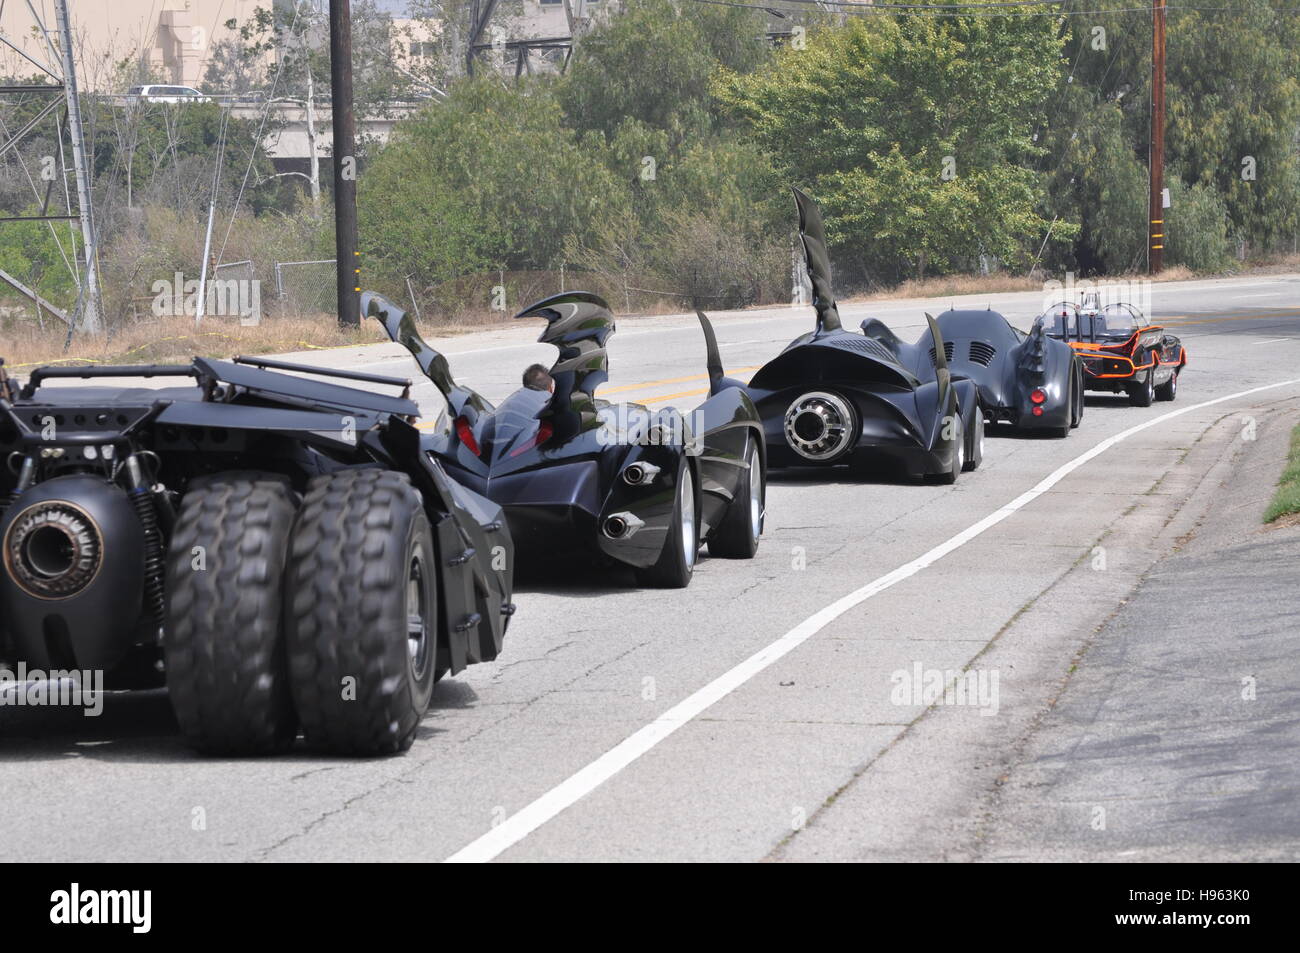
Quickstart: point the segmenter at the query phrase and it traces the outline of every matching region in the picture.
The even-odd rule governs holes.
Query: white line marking
[[[1154,418],[1110,437],[1053,471],[1049,476],[999,509],[919,557],[837,600],[691,695],[489,831],[447,858],[445,862],[484,862],[492,860],[604,783],[722,698],[792,651],[840,616],[870,598],[916,574],[1020,510],[1077,469],[1129,437],[1184,414],[1265,391],[1300,383],[1299,378],[1253,388],[1185,407]]]
[[[1262,341],[1252,342],[1252,345],[1260,345],[1280,342],[1292,340],[1291,338],[1285,337],[1270,339]]]

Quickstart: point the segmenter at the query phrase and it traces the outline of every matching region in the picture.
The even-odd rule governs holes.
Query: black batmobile
[[[380,319],[391,339],[405,346],[448,404],[436,430],[423,434],[422,446],[451,476],[502,506],[522,559],[539,563],[579,551],[632,567],[643,584],[681,588],[690,582],[701,543],[715,556],[747,558],[754,556],[762,532],[766,460],[758,414],[746,393],[724,380],[712,329],[701,314],[707,344],[711,394],[689,417],[669,407],[652,411],[637,404],[606,402],[594,394],[607,377],[606,341],[616,328],[608,305],[594,293],[568,292],[537,302],[516,317],[541,317],[547,322],[539,341],[557,346],[560,355],[551,370],[552,391],[522,387],[496,406],[453,379],[446,358],[423,340],[401,308],[373,293],[362,296],[362,312]]]
[[[949,310],[936,318],[943,340],[947,364],[953,376],[976,382],[980,407],[987,421],[1008,424],[1021,431],[1037,431],[1063,437],[1080,424],[1084,408],[1084,376],[1082,363],[1068,345],[1045,334],[1041,322],[1036,322],[1028,334],[1012,326],[1000,313],[991,310]],[[932,344],[928,337],[916,343],[913,360],[925,364]]]
[[[811,198],[795,188],[800,234],[812,285],[816,325],[755,373],[745,387],[762,417],[769,464],[773,467],[848,464],[870,467],[887,465],[915,476],[931,476],[952,483],[963,470],[974,470],[982,461],[984,421],[975,382],[952,374],[940,325],[927,314],[929,346],[903,343],[879,321],[864,321],[862,334],[843,329],[832,290],[830,264],[820,212]]]
[[[54,681],[100,671],[109,690],[166,686],[182,732],[201,751],[261,755],[286,748],[302,728],[310,744],[337,753],[379,755],[410,746],[440,674],[497,657],[510,613],[512,543],[499,506],[453,480],[421,450],[410,381],[254,358],[196,359],[185,365],[35,369],[21,388],[0,371],[0,609],[0,657],[32,679]],[[169,378],[173,387],[104,386],[116,378]],[[342,384],[341,380],[401,390],[383,394]],[[65,387],[68,378],[86,378],[95,383]]]

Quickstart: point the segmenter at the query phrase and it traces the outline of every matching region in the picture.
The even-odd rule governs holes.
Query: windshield
[[[1141,325],[1140,314],[1131,306],[1120,302],[1097,309],[1090,308],[1083,311],[1071,303],[1060,303],[1047,311],[1038,319],[1043,322],[1045,332],[1048,336],[1069,341],[1123,341],[1130,337]]]

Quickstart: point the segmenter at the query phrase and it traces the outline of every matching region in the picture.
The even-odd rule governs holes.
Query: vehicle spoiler
[[[832,290],[831,269],[822,219],[818,206],[814,200],[798,188],[792,188],[799,216],[799,230],[813,292],[813,303],[817,316],[816,333],[820,334],[841,329],[842,325]]]
[[[565,440],[597,425],[594,395],[596,388],[608,378],[607,339],[616,330],[612,313],[604,299],[589,292],[574,291],[561,293],[534,303],[517,314],[515,318],[542,317],[548,323],[537,341],[555,345],[560,353],[550,372],[555,384],[551,400],[539,417],[550,419],[557,439]]]
[[[427,343],[419,334],[414,323],[404,310],[377,293],[364,291],[360,297],[360,314],[378,319],[391,340],[403,346],[412,354],[421,370],[447,400],[452,416],[459,416],[468,406],[479,412],[489,406],[477,392],[456,383],[451,373],[447,359]]]

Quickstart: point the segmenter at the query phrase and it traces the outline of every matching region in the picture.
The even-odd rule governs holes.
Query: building
[[[252,18],[257,7],[269,8],[275,0],[69,0],[68,6],[75,43],[79,84],[89,92],[112,92],[118,62],[141,60],[160,81],[194,87],[201,83],[213,44],[235,35],[224,25],[232,19],[242,24]],[[51,59],[45,37],[40,36],[26,3],[12,2],[0,6],[0,35],[6,43],[0,47],[0,72],[12,77],[27,77],[39,70],[21,54],[43,63]],[[57,39],[55,11],[52,0],[31,0],[52,40]]]

